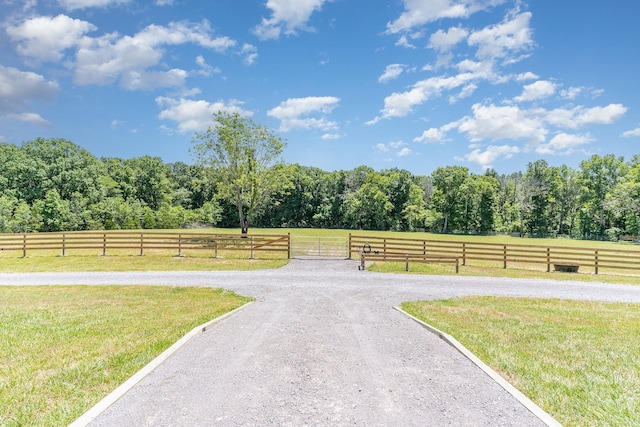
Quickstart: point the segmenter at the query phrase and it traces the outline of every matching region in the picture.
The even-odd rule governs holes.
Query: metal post
[[[26,241],[27,237],[26,232],[23,236],[23,258],[26,258]]]
[[[214,258],[217,258],[218,256],[218,237],[217,235],[213,237],[215,238],[214,242]]]
[[[407,271],[408,273],[409,269],[409,259],[408,255],[405,255],[405,264],[406,262],[405,271]]]
[[[178,255],[176,256],[181,257],[181,234],[179,234],[178,239]]]
[[[143,233],[141,233],[140,236],[140,256],[143,256]]]
[[[62,256],[65,257],[66,255],[66,237],[64,233],[62,235]]]
[[[287,241],[288,245],[287,250],[287,259],[291,259],[291,235],[290,231],[287,235]]]
[[[104,233],[103,236],[103,250],[102,255],[105,256],[106,256],[106,233]]]
[[[595,250],[595,273],[597,276],[598,272],[598,250]]]

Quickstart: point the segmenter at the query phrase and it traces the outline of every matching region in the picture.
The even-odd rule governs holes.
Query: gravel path
[[[94,421],[94,426],[205,426],[370,426],[454,425],[475,426],[536,426],[544,424],[515,399],[451,346],[392,308],[405,300],[444,298],[468,294],[529,296],[640,302],[640,287],[592,283],[505,279],[380,274],[358,270],[355,261],[292,260],[290,264],[278,270],[243,272],[0,274],[0,284],[156,284],[224,287],[256,298],[256,302],[190,341]]]

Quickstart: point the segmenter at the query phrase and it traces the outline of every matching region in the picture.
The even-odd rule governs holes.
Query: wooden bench
[[[359,270],[365,270],[365,261],[398,262],[405,262],[405,271],[409,271],[409,262],[430,263],[448,263],[455,264],[455,269],[456,273],[459,273],[459,257],[422,254],[384,254],[375,252],[371,253],[361,252],[360,257],[360,263]]]
[[[555,262],[553,263],[554,267],[554,270],[560,272],[577,273],[580,265],[578,263],[564,262]]]

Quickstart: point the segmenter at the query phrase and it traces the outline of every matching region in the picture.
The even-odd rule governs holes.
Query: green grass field
[[[225,291],[205,288],[79,286],[33,287],[0,287],[0,412],[0,426],[62,426],[70,423],[192,329],[246,303],[250,300]]]
[[[640,341],[640,304],[632,304],[517,298],[481,297],[467,297],[438,301],[414,302],[402,304],[404,310],[454,337],[565,426],[640,426],[640,353],[637,348]]]

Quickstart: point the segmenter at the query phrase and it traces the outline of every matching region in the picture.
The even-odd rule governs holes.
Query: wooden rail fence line
[[[546,264],[546,271],[550,273],[552,265],[556,271],[577,271],[579,267],[592,268],[595,274],[599,274],[604,269],[617,271],[626,270],[640,271],[640,250],[618,249],[577,248],[562,246],[465,242],[461,241],[444,241],[424,239],[389,238],[372,236],[353,235],[349,234],[349,258],[356,254],[358,258],[363,250],[376,255],[376,260],[385,261],[393,261],[404,256],[421,255],[425,256],[458,258],[463,266],[475,261],[486,261],[499,263],[505,269],[514,264]]]
[[[77,250],[93,250],[100,251],[102,255],[107,255],[109,250],[134,250],[142,257],[146,251],[155,250],[177,250],[176,256],[182,256],[185,250],[209,250],[214,252],[214,258],[218,257],[220,251],[248,251],[252,260],[256,253],[267,252],[277,252],[286,253],[289,259],[291,250],[290,235],[241,235],[194,233],[115,232],[69,232],[67,233],[42,233],[0,234],[0,251],[22,251],[22,256],[26,257],[28,252],[40,250],[61,250],[61,256],[66,256],[68,251]]]

